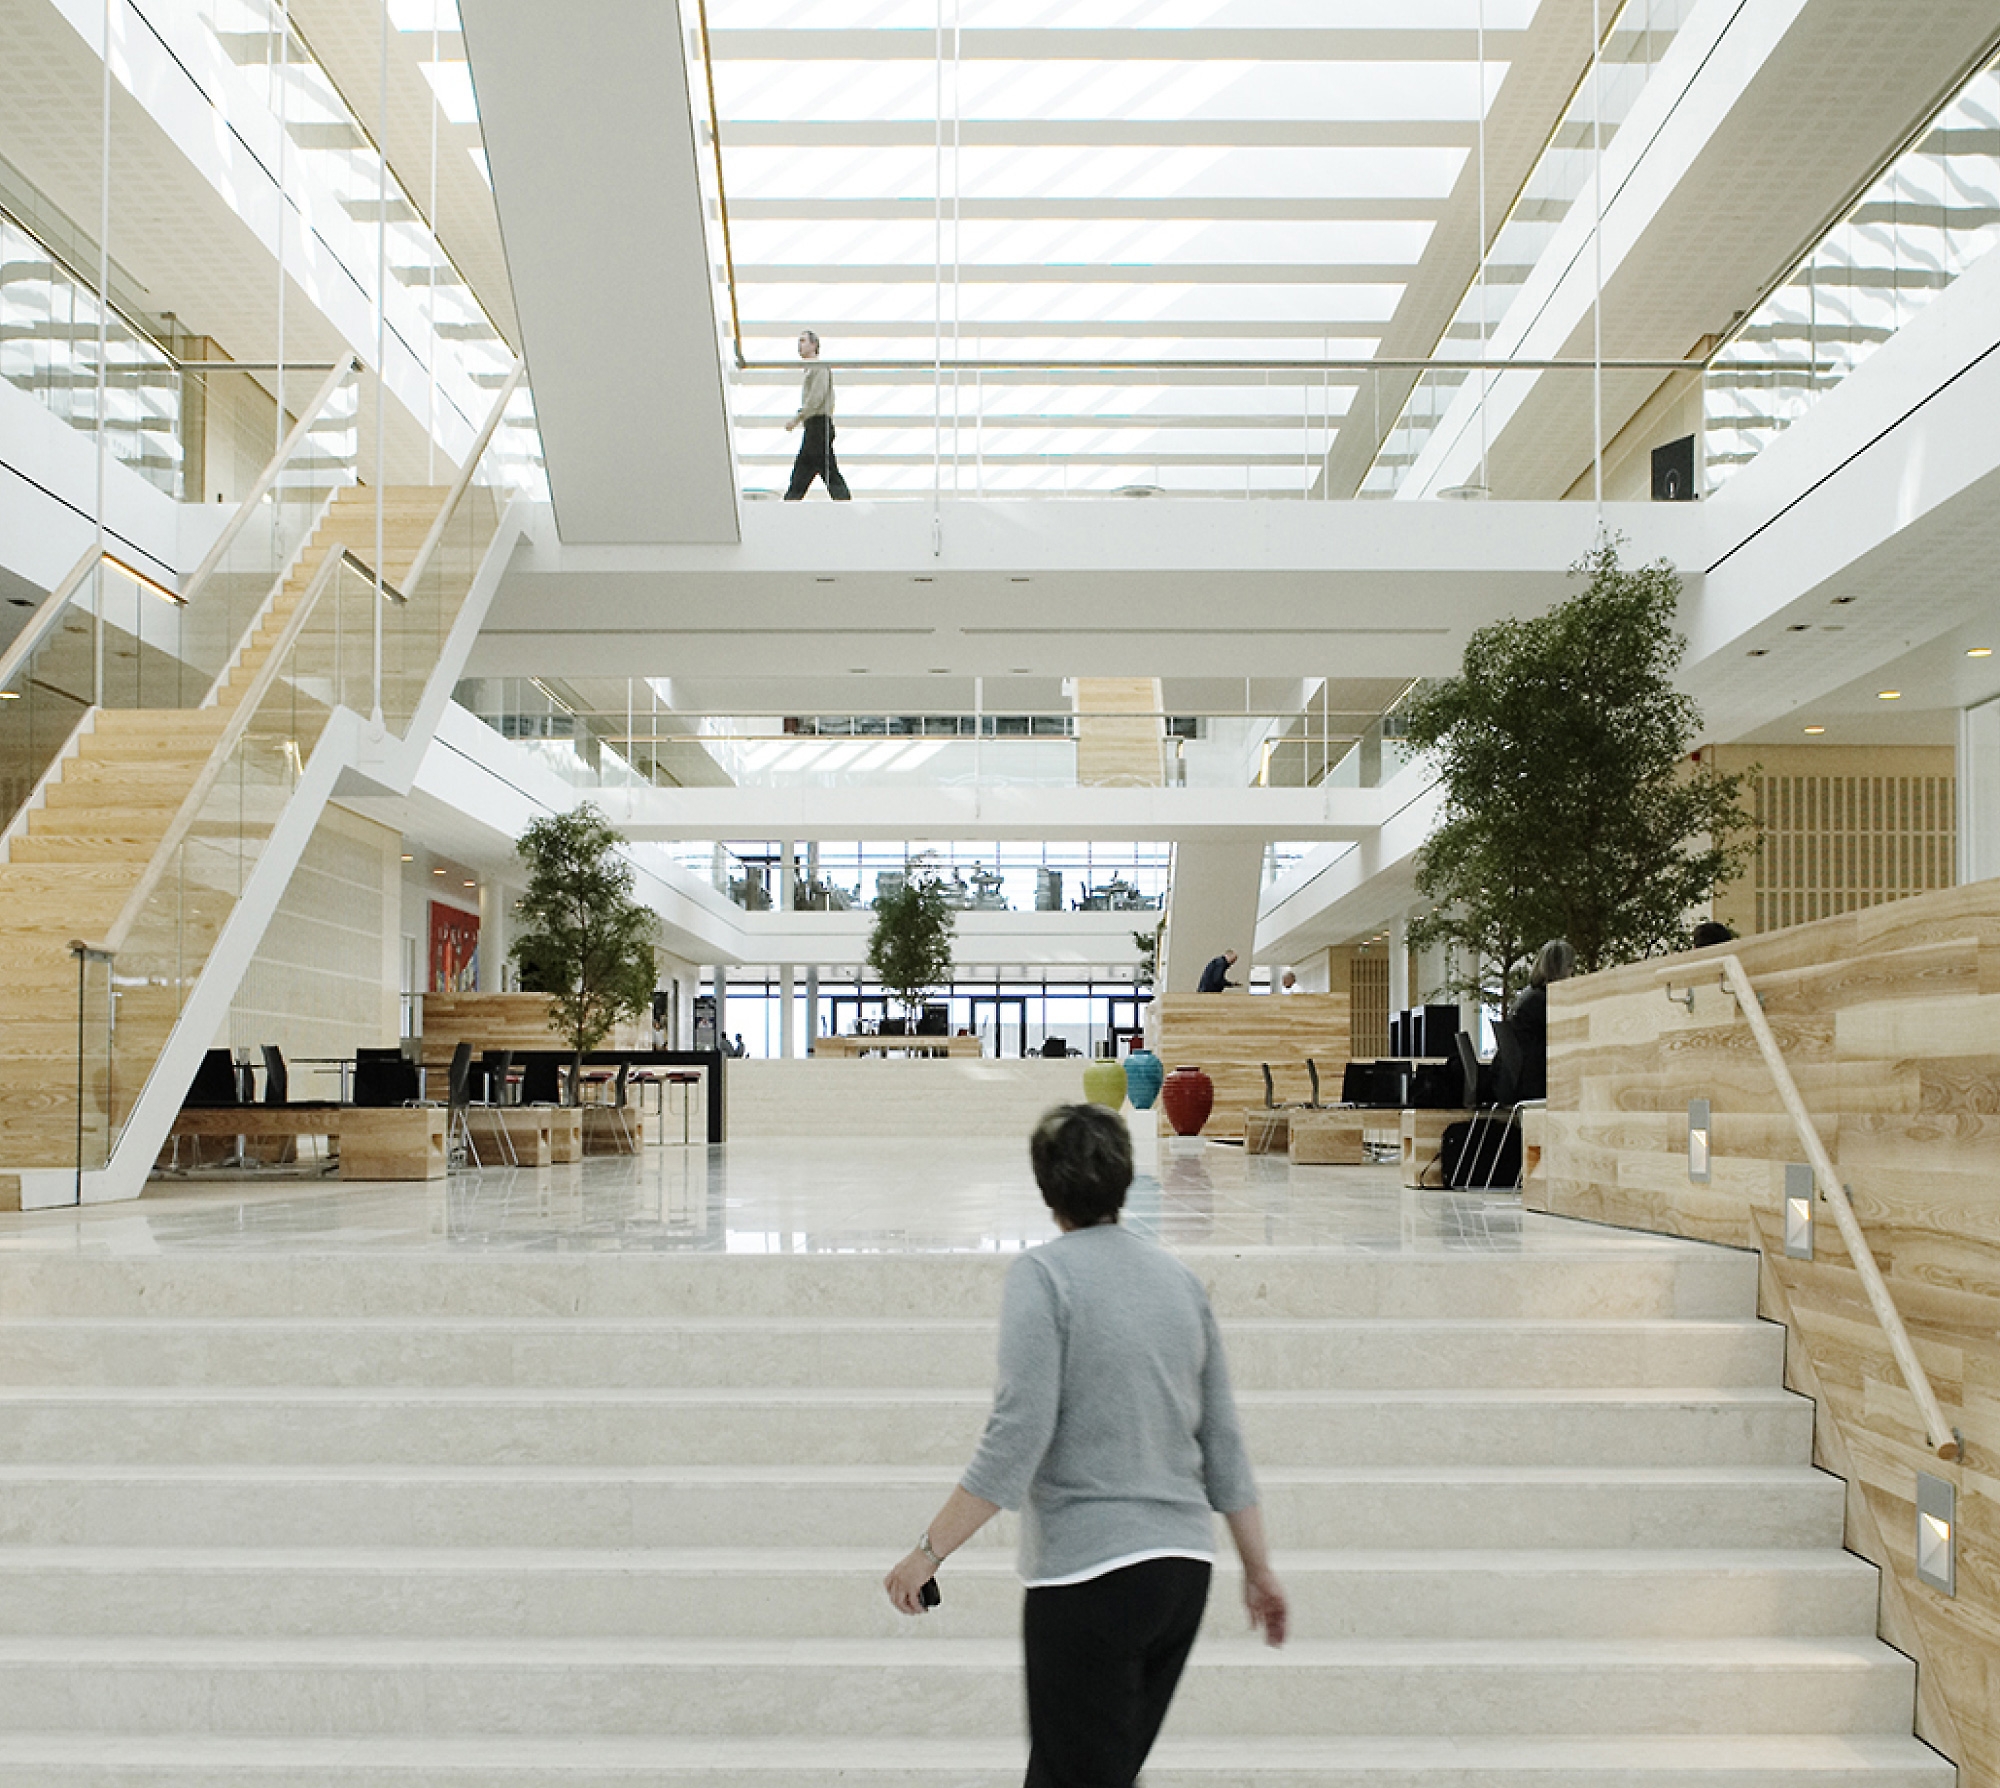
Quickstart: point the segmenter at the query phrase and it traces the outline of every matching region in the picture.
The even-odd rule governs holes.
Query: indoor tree
[[[1680,578],[1666,560],[1629,570],[1620,565],[1617,540],[1603,539],[1571,569],[1585,587],[1544,615],[1494,622],[1471,635],[1459,675],[1421,690],[1401,713],[1410,744],[1435,755],[1443,797],[1441,821],[1420,853],[1416,885],[1433,910],[1411,927],[1414,944],[1445,944],[1454,966],[1447,988],[1504,1007],[1526,959],[1548,938],[1568,938],[1583,972],[1687,946],[1691,912],[1745,866],[1756,829],[1741,799],[1749,774],[1723,774],[1690,758],[1702,724],[1695,704],[1673,681],[1687,645],[1676,624]]]
[[[867,964],[884,989],[902,1006],[913,1029],[927,995],[950,980],[955,913],[947,898],[944,884],[925,861],[907,862],[900,884],[885,888],[872,903],[875,916],[867,947]]]
[[[528,888],[516,904],[518,930],[509,952],[519,964],[521,989],[549,995],[552,1026],[572,1049],[568,1097],[575,1103],[583,1055],[604,1039],[619,1020],[648,1009],[656,979],[655,943],[658,929],[655,913],[632,898],[634,872],[618,852],[623,838],[595,806],[583,804],[571,812],[533,821],[516,844],[528,872]]]

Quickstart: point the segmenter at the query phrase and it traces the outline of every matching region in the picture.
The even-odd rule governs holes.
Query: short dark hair
[[[1085,1103],[1057,1106],[1045,1114],[1032,1134],[1030,1149],[1036,1180],[1046,1203],[1057,1216],[1074,1228],[1090,1227],[1118,1217],[1134,1175],[1130,1136],[1123,1118],[1101,1104]]]
[[[1736,934],[1725,924],[1711,919],[1699,923],[1694,929],[1692,936],[1692,947],[1703,948],[1734,940]]]

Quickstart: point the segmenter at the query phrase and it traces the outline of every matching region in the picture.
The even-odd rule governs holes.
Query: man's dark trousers
[[[849,501],[851,493],[838,467],[833,444],[835,431],[829,415],[808,416],[802,423],[804,438],[793,468],[790,485],[785,495],[785,501],[802,500],[815,476],[823,477],[832,500]]]

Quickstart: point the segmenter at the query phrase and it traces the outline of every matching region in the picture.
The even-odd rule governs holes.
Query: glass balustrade
[[[354,479],[351,460],[326,451],[326,438],[350,428],[360,377],[351,364],[325,379],[307,416],[293,426],[285,451],[256,477],[256,496],[237,512],[183,592],[124,559],[88,551],[0,657],[0,795],[9,816],[17,812],[91,709],[188,709],[203,705],[233,662],[246,633],[301,550],[329,500]]]
[[[552,775],[579,792],[611,792],[656,787],[826,788],[1077,787],[1199,789],[1377,787],[1399,773],[1411,756],[1396,739],[1393,715],[1332,713],[1310,704],[1295,712],[1080,714],[1072,710],[989,714],[835,714],[747,716],[689,713],[661,705],[649,684],[617,685],[627,698],[619,712],[578,705],[551,679],[477,679],[460,683],[454,699]]]
[[[343,709],[364,717],[379,709],[392,735],[406,737],[444,644],[496,533],[500,498],[488,456],[509,392],[502,391],[480,439],[481,456],[456,488],[438,494],[441,512],[403,589],[377,577],[343,527],[309,546],[287,582],[287,600],[269,610],[265,627],[249,633],[253,612],[240,616],[243,651],[217,689],[218,743],[108,938],[90,941],[109,953],[103,1026],[84,1025],[83,1084],[90,1090],[79,1136],[91,1141],[83,1164],[99,1164],[117,1140],[253,873],[263,860],[334,714]],[[276,520],[288,483],[274,481],[273,517],[258,516],[216,560],[215,586],[226,565],[245,580],[290,538]]]
[[[1980,69],[1780,287],[1755,309],[1717,356],[1704,384],[1704,445],[1708,488],[1714,488],[1751,459],[2000,242],[2000,61]]]

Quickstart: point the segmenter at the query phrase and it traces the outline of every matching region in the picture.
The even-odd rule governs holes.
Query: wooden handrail
[[[470,485],[472,476],[490,444],[503,417],[506,406],[523,377],[526,363],[517,361],[500,390],[437,515],[405,577],[405,588],[415,590],[421,575],[442,538],[449,521]]]
[[[1655,977],[1669,988],[1719,981],[1736,999],[1812,1167],[1822,1197],[1828,1203],[1873,1312],[1886,1337],[1906,1385],[1917,1404],[1930,1446],[1941,1461],[1962,1460],[1962,1439],[1946,1419],[1859,1224],[1839,1172],[1818,1133],[1783,1056],[1747,971],[1733,951],[1694,964],[1658,969]]]
[[[219,565],[257,507],[275,484],[280,472],[341,384],[361,364],[358,356],[351,353],[337,363],[310,404],[253,483],[227,525],[186,582],[181,598],[190,601]]]
[[[93,543],[47,597],[39,604],[27,623],[0,656],[0,690],[8,687],[20,669],[46,639],[55,631],[56,623],[80,586],[105,555],[99,545]]]
[[[78,940],[83,948],[115,954],[124,947],[145,906],[199,816],[210,792],[291,654],[324,589],[342,563],[351,561],[373,587],[374,575],[344,544],[330,544],[293,614],[240,700],[236,702],[219,738],[128,899],[101,941]]]

